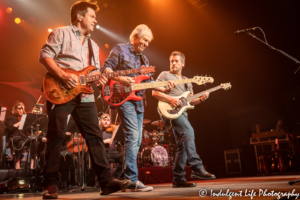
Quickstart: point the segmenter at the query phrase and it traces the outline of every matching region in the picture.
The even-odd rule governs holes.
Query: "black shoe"
[[[43,198],[44,199],[56,199],[58,198],[58,194],[57,193],[58,189],[56,185],[52,185],[44,187]]]
[[[186,180],[184,181],[177,181],[173,182],[173,188],[189,187],[196,187],[197,185],[197,184],[193,182],[189,182]]]
[[[215,175],[208,172],[204,169],[198,169],[196,170],[192,170],[191,176],[190,177],[192,178],[204,180],[215,179],[216,177]]]
[[[103,183],[105,182],[100,183],[101,191],[103,191],[99,194],[102,195],[108,195],[108,194],[116,192],[120,190],[125,189],[131,186],[132,184],[131,180],[124,180],[120,181],[122,180],[113,179],[112,181],[108,183]]]

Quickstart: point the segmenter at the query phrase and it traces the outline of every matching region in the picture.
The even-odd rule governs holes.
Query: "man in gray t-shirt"
[[[188,182],[185,178],[185,172],[184,170],[187,160],[192,170],[191,178],[204,179],[212,179],[216,178],[214,174],[207,172],[204,167],[202,161],[196,151],[194,135],[194,130],[189,121],[186,114],[182,114],[179,118],[171,120],[173,132],[175,137],[177,148],[176,154],[173,167],[173,187],[195,187],[197,183],[192,183]],[[157,79],[157,81],[164,81],[186,79],[186,77],[182,76],[182,71],[185,64],[185,56],[180,52],[176,51],[171,54],[170,59],[170,71],[165,71],[161,73]],[[153,96],[157,98],[158,100],[163,101],[170,103],[173,107],[182,106],[182,101],[176,96],[179,96],[185,92],[190,91],[193,96],[193,91],[191,83],[187,84],[177,84],[175,88],[168,93],[164,93],[157,91],[153,91]],[[209,94],[207,91],[204,95],[189,102],[192,105],[196,105],[204,101],[208,98]],[[166,118],[162,117],[162,120],[166,123],[168,120]]]

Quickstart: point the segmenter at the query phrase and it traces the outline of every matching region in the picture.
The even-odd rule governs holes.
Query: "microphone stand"
[[[286,53],[281,50],[275,48],[267,43],[268,42],[263,41],[251,33],[250,32],[246,32],[247,35],[255,39],[256,39],[262,43],[266,45],[273,50],[274,50],[282,54],[295,62],[300,65],[300,64],[300,62],[298,60]],[[299,66],[295,72],[293,73],[295,74],[300,70],[300,66]]]
[[[273,50],[274,50],[282,54],[295,62],[297,63],[295,64],[300,64],[300,62],[298,60],[286,53],[281,50],[275,48],[267,43],[256,37],[256,36],[249,32],[246,32],[247,35],[255,39],[256,39],[262,43],[266,45]],[[300,178],[299,180],[291,181],[289,181],[289,184],[292,185],[296,183],[300,182]],[[294,73],[295,74],[299,71],[300,67],[300,65]]]

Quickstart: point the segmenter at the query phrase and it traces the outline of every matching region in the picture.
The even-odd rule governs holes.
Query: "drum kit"
[[[172,166],[174,161],[175,155],[175,146],[172,142],[171,139],[172,132],[169,127],[165,126],[164,121],[159,120],[151,122],[149,119],[143,119],[143,131],[141,147],[138,154],[138,167],[161,167]],[[156,130],[150,132],[145,129],[144,130],[145,124],[149,124],[150,122],[152,126],[157,126]]]

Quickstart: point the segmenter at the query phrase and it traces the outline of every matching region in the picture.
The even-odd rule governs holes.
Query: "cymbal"
[[[37,107],[45,107],[45,104],[40,104],[38,103],[34,105]]]
[[[160,126],[164,126],[164,124],[162,120],[156,120],[158,121],[154,121],[150,124]]]
[[[147,119],[143,119],[143,124],[147,124],[151,122],[151,120]]]

